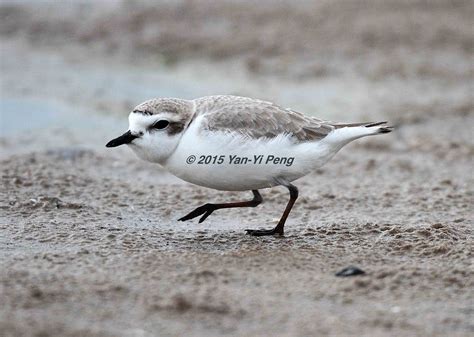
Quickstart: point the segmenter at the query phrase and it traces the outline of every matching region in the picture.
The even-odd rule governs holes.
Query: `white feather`
[[[335,131],[320,141],[296,143],[287,135],[283,135],[269,139],[264,138],[254,139],[242,136],[236,133],[222,132],[202,132],[199,128],[200,123],[197,119],[190,128],[184,134],[175,150],[163,164],[171,173],[184,180],[194,184],[220,190],[242,190],[268,188],[279,184],[278,180],[282,179],[289,182],[294,181],[326,163],[342,147],[341,142],[347,139]],[[230,155],[245,158],[253,158],[263,154],[264,161],[259,164],[253,162],[245,164],[230,163]],[[224,156],[224,163],[199,164],[198,162],[201,156]],[[280,158],[294,158],[292,165],[267,163],[268,155]],[[190,164],[185,161],[191,156],[196,156],[196,161]]]

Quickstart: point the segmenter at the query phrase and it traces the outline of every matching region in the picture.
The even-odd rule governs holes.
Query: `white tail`
[[[387,122],[378,122],[376,123],[367,123],[347,124],[335,125],[336,129],[331,132],[325,139],[329,142],[336,144],[340,144],[342,146],[356,139],[367,136],[388,133],[392,131],[394,127],[386,126]]]

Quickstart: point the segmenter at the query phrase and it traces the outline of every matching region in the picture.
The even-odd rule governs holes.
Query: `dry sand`
[[[2,112],[0,215],[0,336],[469,336],[474,334],[473,206],[474,122],[472,68],[472,4],[468,1],[322,1],[315,5],[302,1],[296,6],[272,2],[253,8],[249,2],[224,2],[218,5],[205,1],[166,5],[164,9],[104,5],[87,15],[88,5],[68,9],[10,5],[0,7]],[[153,165],[138,160],[125,148],[105,150],[104,143],[125,129],[127,111],[142,100],[154,96],[192,97],[218,93],[233,93],[262,97],[324,118],[348,121],[388,119],[399,126],[394,133],[349,144],[325,167],[296,182],[301,195],[289,219],[285,238],[245,236],[244,228],[271,227],[277,221],[289,196],[282,187],[262,191],[265,203],[255,209],[219,210],[201,224],[175,220],[201,204],[251,198],[251,193],[219,192],[186,184]],[[365,270],[365,276],[335,278],[335,272],[351,264]],[[141,58],[130,63],[131,47]],[[160,64],[152,60],[161,49]],[[239,30],[239,38],[229,40]]]

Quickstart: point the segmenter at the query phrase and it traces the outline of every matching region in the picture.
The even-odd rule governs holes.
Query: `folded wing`
[[[207,130],[214,131],[235,132],[247,137],[259,139],[260,138],[273,138],[283,134],[290,136],[296,141],[300,142],[320,140],[328,135],[336,127],[330,122],[326,122],[289,109],[286,109],[272,103],[260,100],[242,97],[232,96],[212,96],[196,100],[196,112],[203,115],[203,128]]]

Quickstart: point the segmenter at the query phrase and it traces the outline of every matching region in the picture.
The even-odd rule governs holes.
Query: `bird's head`
[[[126,144],[142,159],[153,162],[162,163],[173,153],[190,121],[193,110],[193,105],[191,101],[177,99],[161,98],[146,101],[135,107],[129,116],[129,130],[122,135],[108,142],[105,147],[114,147]]]

